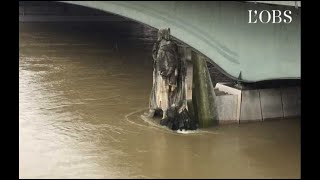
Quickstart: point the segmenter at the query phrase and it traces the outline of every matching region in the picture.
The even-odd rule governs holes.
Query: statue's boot
[[[149,112],[145,112],[144,115],[145,116],[149,118],[150,118],[154,117],[155,113],[155,110],[151,109],[150,108]]]
[[[167,115],[167,111],[163,111],[163,116],[161,120],[160,121],[160,125],[165,126],[168,124],[169,120],[168,116]]]
[[[167,117],[165,118],[160,120],[160,125],[165,126],[167,126],[169,121],[169,118]]]

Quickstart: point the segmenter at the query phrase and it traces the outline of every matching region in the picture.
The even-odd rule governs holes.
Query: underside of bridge
[[[62,2],[74,4],[97,9],[116,14],[147,25],[157,29],[162,28],[170,27],[172,36],[191,47],[196,51],[207,57],[209,61],[219,67],[222,71],[233,79],[237,79],[241,71],[242,82],[254,82],[266,80],[285,79],[300,79],[300,58],[301,54],[300,49],[300,18],[301,8],[292,6],[265,4],[250,2],[205,2],[179,1],[175,2],[163,1],[137,2],[131,1],[62,1]],[[274,8],[283,12],[290,9],[292,21],[289,23],[263,23],[261,22],[250,24],[248,10],[260,12],[267,9],[270,13]],[[261,17],[268,19],[266,12]]]

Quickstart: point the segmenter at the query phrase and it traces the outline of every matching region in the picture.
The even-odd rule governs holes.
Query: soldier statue
[[[152,56],[154,61],[153,72],[153,84],[150,96],[149,108],[149,112],[144,115],[149,117],[153,117],[158,110],[162,110],[162,118],[160,122],[161,125],[168,125],[172,129],[176,129],[185,127],[185,121],[189,121],[189,117],[187,111],[186,91],[185,87],[186,67],[185,63],[180,57],[177,44],[172,40],[170,38],[170,28],[167,28],[158,30],[158,37],[157,42],[153,45]]]

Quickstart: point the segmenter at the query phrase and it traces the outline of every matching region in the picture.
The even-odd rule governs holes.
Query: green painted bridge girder
[[[277,79],[301,79],[301,67],[301,46],[300,31],[301,23],[300,19],[301,9],[290,6],[275,5],[236,1],[136,1],[61,1],[64,2],[89,7],[116,14],[142,23],[158,29],[170,27],[172,36],[192,47],[196,51],[207,57],[207,59],[221,69],[225,74],[234,79],[238,77],[240,73],[243,81],[250,82]],[[280,10],[282,13],[286,10],[290,10],[292,19],[291,23],[283,23],[274,24],[270,22],[265,24],[259,22],[255,24],[249,24],[249,15],[248,10],[256,10],[260,12],[267,9],[270,13],[273,10]]]

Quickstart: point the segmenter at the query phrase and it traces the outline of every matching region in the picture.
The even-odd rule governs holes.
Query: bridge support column
[[[199,127],[204,128],[206,127],[218,125],[218,121],[215,104],[215,98],[216,96],[213,87],[212,83],[207,66],[205,57],[195,52],[192,52],[191,56],[193,64],[193,86],[192,101],[194,112],[195,117],[199,123]]]

